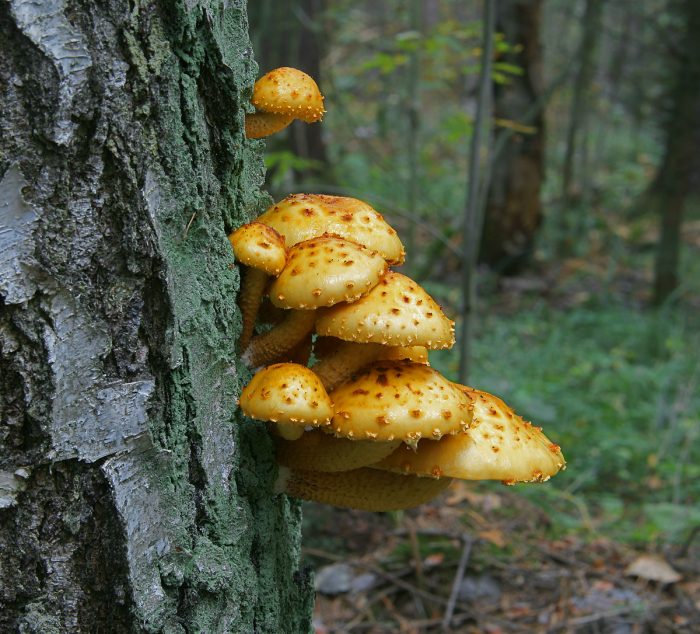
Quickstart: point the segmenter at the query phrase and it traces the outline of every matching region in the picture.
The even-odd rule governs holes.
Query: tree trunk
[[[481,248],[481,260],[505,273],[515,273],[529,261],[533,251],[536,234],[541,222],[540,192],[544,176],[545,121],[542,108],[532,120],[527,122],[532,130],[512,135],[502,153],[494,162],[488,196]],[[512,77],[508,85],[496,85],[494,105],[495,119],[518,123],[528,109],[542,97],[542,54],[540,36],[542,0],[519,0],[511,2],[502,2],[498,4],[497,28],[509,43],[522,45],[522,52],[511,62],[520,65],[523,75]]]
[[[271,492],[276,470],[265,428],[242,420],[234,403],[249,374],[237,363],[234,351],[241,320],[235,302],[239,279],[226,233],[258,213],[268,203],[261,191],[263,142],[244,139],[243,116],[257,70],[250,47],[244,2],[88,0],[12,0],[0,4],[0,393],[0,631],[49,634],[71,632],[309,632],[312,595],[309,575],[299,570],[299,505]]]
[[[578,140],[581,133],[585,131],[590,101],[590,93],[595,71],[598,44],[600,37],[603,8],[603,0],[586,0],[583,22],[583,32],[580,64],[574,83],[569,124],[567,134],[565,155],[562,171],[562,192],[565,210],[576,196],[576,187],[574,175],[574,163],[577,153]]]
[[[666,138],[664,155],[658,172],[647,193],[646,204],[660,215],[661,229],[656,258],[653,303],[659,305],[666,301],[678,286],[678,275],[682,222],[687,201],[692,197],[696,202],[700,201],[700,127],[700,52],[700,4],[695,0],[685,0],[682,6],[681,16],[685,31],[681,58],[677,60],[674,85],[671,96],[671,109],[666,127]]]

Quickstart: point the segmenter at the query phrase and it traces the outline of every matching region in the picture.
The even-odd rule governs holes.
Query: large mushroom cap
[[[315,309],[321,306],[331,306],[339,302],[353,301],[367,292],[377,284],[386,271],[387,265],[384,259],[378,254],[354,243],[334,236],[321,236],[298,244],[290,249],[287,259],[287,265],[271,286],[269,293],[272,303],[282,308],[307,309]]]
[[[310,76],[300,70],[288,67],[280,67],[269,72],[255,82],[251,103],[261,112],[292,116],[308,123],[312,123],[320,120],[324,115],[323,98],[317,84]]]
[[[242,226],[228,236],[236,257],[241,262],[247,266],[262,270],[269,275],[278,275],[282,270],[286,261],[286,253],[284,239],[279,233],[269,226],[257,222],[253,222]]]
[[[302,426],[327,424],[332,416],[332,404],[327,393],[320,381],[312,371],[304,366],[292,363],[279,363],[267,367],[259,371],[242,391],[239,404],[246,416],[260,420],[283,423],[293,423]]]
[[[341,304],[321,312],[317,320],[316,330],[319,335],[331,336],[350,341],[378,343],[395,346],[419,345],[434,349],[451,347],[454,342],[454,323],[446,317],[440,307],[416,282],[401,274],[390,271],[368,294],[351,304]]]
[[[331,196],[316,194],[292,194],[267,210],[256,220],[272,227],[285,237],[288,246],[328,233],[352,241],[380,254],[388,263],[397,265],[403,263],[405,254],[402,244],[396,232],[375,209],[366,203],[354,198]]]
[[[415,451],[411,447],[403,446],[373,467],[421,475],[445,476],[468,480],[496,479],[509,484],[517,482],[545,481],[564,467],[565,461],[558,445],[551,442],[540,429],[525,421],[500,399],[488,393],[463,386],[457,386],[466,394],[474,398],[474,416],[471,427],[465,432],[442,438],[438,441],[422,440]]]
[[[377,362],[334,390],[330,395],[336,409],[332,421],[332,428],[337,435],[361,439],[392,440],[398,439],[414,444],[422,437],[439,438],[466,428],[470,424],[472,416],[472,400],[428,365],[410,362],[397,361],[393,362]]]

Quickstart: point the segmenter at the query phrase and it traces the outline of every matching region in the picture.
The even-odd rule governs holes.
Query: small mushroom
[[[281,323],[268,332],[253,338],[243,355],[243,360],[252,367],[258,367],[286,353],[297,345],[301,339],[311,331],[316,317],[315,308],[353,300],[370,290],[377,284],[386,271],[387,264],[381,256],[356,244],[337,237],[324,235],[298,244],[291,248],[287,255],[287,264],[280,274],[272,283],[269,290],[270,299],[273,304],[291,311],[289,316]],[[310,315],[299,314],[306,312]]]
[[[289,309],[316,309],[323,306],[332,306],[341,302],[353,302],[377,285],[387,269],[387,263],[379,254],[347,240],[331,235],[323,235],[294,245],[289,251],[286,266],[270,286],[269,294],[271,302],[276,306]]]
[[[329,424],[332,414],[332,404],[328,395],[319,380],[313,372],[304,366],[291,363],[282,363],[269,366],[257,372],[242,392],[238,403],[245,415],[259,420],[277,423],[280,434],[285,438],[292,439],[300,437],[306,425],[317,426]]]
[[[255,113],[246,115],[245,130],[247,138],[262,138],[285,128],[293,119],[300,119],[307,123],[313,123],[322,119],[324,113],[323,98],[315,81],[308,75],[300,70],[288,67],[280,67],[269,72],[255,82],[251,103],[257,108]]]
[[[460,390],[474,400],[474,415],[472,424],[467,431],[442,438],[438,441],[421,439],[416,449],[405,445],[372,467],[404,473],[420,475],[444,476],[467,480],[500,480],[507,484],[519,482],[539,482],[547,480],[566,465],[560,448],[543,434],[541,429],[525,421],[500,399],[486,392],[463,386],[456,385]]]
[[[269,276],[277,276],[282,270],[286,262],[286,252],[284,238],[272,228],[261,223],[254,222],[242,226],[228,236],[237,260],[248,268],[242,275],[241,287],[238,300],[242,315],[242,327],[239,343],[240,350],[245,350],[249,343],[253,333],[256,318]]]
[[[315,471],[291,470],[281,466],[275,490],[293,497],[348,508],[377,512],[406,509],[421,505],[440,494],[451,482],[450,478],[434,479],[398,474],[367,468],[332,473]]]

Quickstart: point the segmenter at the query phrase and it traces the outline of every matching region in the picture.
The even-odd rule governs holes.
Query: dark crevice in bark
[[[21,494],[18,506],[0,515],[0,568],[13,573],[0,577],[0,631],[50,632],[84,631],[89,632],[103,631],[108,623],[110,633],[131,632],[131,599],[125,583],[127,567],[122,536],[113,531],[118,522],[111,504],[109,486],[99,471],[76,461],[67,461],[34,469],[27,491]]]

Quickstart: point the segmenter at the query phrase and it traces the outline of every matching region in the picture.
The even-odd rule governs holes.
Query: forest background
[[[504,491],[501,485],[466,487],[439,503],[461,509],[450,515],[451,528],[435,542],[440,511],[433,508],[432,531],[415,529],[422,512],[374,519],[362,514],[336,514],[308,504],[305,542],[311,562],[322,566],[339,547],[347,561],[330,566],[330,576],[375,566],[398,566],[426,592],[426,561],[453,567],[435,583],[448,588],[462,549],[454,540],[460,529],[486,535],[488,557],[482,568],[504,570],[519,560],[517,513],[544,513],[527,531],[528,537],[587,555],[568,555],[584,572],[593,566],[590,544],[654,554],[658,565],[670,562],[697,580],[697,533],[700,526],[700,390],[700,257],[700,4],[691,0],[500,0],[495,16],[490,95],[477,99],[483,40],[483,5],[449,0],[385,0],[369,2],[302,0],[283,4],[262,0],[249,5],[251,39],[262,73],[279,65],[296,66],[318,78],[329,110],[321,126],[296,124],[267,142],[267,188],[276,200],[291,192],[314,191],[355,196],[374,204],[399,231],[410,257],[402,270],[419,281],[459,323],[464,312],[464,268],[474,227],[464,228],[470,186],[475,207],[484,211],[470,341],[463,350],[431,354],[431,363],[451,379],[468,370],[469,383],[500,395],[562,445],[570,465],[548,485]],[[317,631],[428,631],[437,621],[430,604],[399,610],[404,584],[378,601],[349,586],[317,604]],[[599,616],[570,631],[605,631],[605,618],[641,628],[615,631],[690,631],[699,626],[697,581],[659,610],[671,620],[664,626],[656,610],[614,597],[614,587],[597,588]],[[502,595],[499,606],[475,631],[520,631],[512,614],[506,620]],[[483,114],[478,180],[469,177],[470,142],[478,128],[478,110]],[[380,551],[371,537],[376,531],[396,537]],[[656,593],[670,587],[651,577],[641,577]],[[460,574],[480,563],[473,553]]]

